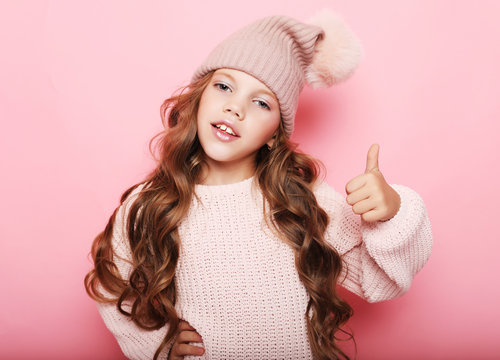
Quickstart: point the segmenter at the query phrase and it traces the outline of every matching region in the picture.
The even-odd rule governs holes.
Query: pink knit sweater
[[[292,249],[273,235],[263,220],[262,201],[258,188],[252,177],[239,182],[223,185],[196,185],[195,191],[200,197],[202,205],[194,197],[188,216],[178,227],[182,245],[175,278],[177,297],[176,309],[180,318],[190,323],[203,338],[205,353],[201,356],[186,356],[185,359],[313,359],[306,331],[305,313],[308,295],[297,274]],[[413,189],[400,185],[391,185],[401,197],[401,208],[393,218],[385,222],[367,223],[354,213],[344,197],[324,182],[319,182],[314,191],[319,204],[331,216],[325,237],[338,251],[348,265],[346,278],[341,286],[372,303],[398,297],[408,291],[413,278],[429,258],[433,242],[430,223],[423,200]],[[135,326],[130,320],[119,313],[114,305],[97,304],[99,311],[108,329],[113,333],[125,355],[131,359],[151,359],[166,332],[166,327],[155,331],[144,331]],[[131,194],[118,213],[114,230],[114,244],[116,255],[130,259],[130,249],[123,232],[123,220],[131,201],[144,185],[141,185]],[[122,276],[127,279],[131,267],[127,262],[115,259]],[[173,341],[160,357],[165,359]]]

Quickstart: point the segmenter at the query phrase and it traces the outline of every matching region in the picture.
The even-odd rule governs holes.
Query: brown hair
[[[91,252],[95,267],[85,276],[85,287],[90,297],[99,302],[116,302],[119,311],[132,319],[138,327],[149,330],[158,329],[168,324],[169,329],[154,355],[156,360],[162,350],[177,333],[179,321],[174,305],[176,300],[174,277],[179,254],[180,242],[177,226],[187,213],[194,193],[194,185],[199,182],[204,161],[204,153],[197,136],[196,117],[201,96],[212,77],[213,71],[196,82],[182,88],[180,93],[165,100],[161,107],[161,118],[166,130],[154,136],[150,142],[150,150],[155,139],[160,136],[158,166],[141,182],[130,187],[121,195],[121,206],[135,188],[141,184],[146,184],[131,205],[127,216],[125,233],[130,245],[132,270],[128,279],[122,279],[113,260],[112,236],[115,219],[119,206],[115,210],[104,230],[94,240]],[[281,121],[274,144],[270,149],[265,145],[257,152],[255,176],[269,209],[270,228],[294,250],[297,273],[310,296],[305,315],[309,341],[315,359],[350,359],[338,346],[338,341],[355,339],[350,333],[341,328],[353,314],[353,308],[339,296],[336,290],[337,281],[342,269],[342,260],[336,249],[324,240],[324,233],[330,220],[327,214],[317,203],[312,187],[319,175],[321,162],[296,150],[297,145],[288,139]],[[339,331],[349,335],[348,339],[340,339],[334,335]],[[115,298],[107,298],[99,289],[100,285]],[[123,307],[125,301],[132,303],[130,312]]]

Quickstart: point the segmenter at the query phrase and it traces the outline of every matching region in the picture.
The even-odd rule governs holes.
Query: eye
[[[214,86],[223,91],[226,91],[230,89],[226,84],[221,83],[218,83],[214,84]]]
[[[270,110],[270,109],[269,105],[265,102],[261,100],[256,100],[256,101],[259,105],[260,107],[265,108],[269,110]]]

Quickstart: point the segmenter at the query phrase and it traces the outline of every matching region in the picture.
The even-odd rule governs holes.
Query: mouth
[[[228,124],[223,121],[223,122],[212,123],[211,126],[231,136],[236,137],[240,137],[238,133]]]

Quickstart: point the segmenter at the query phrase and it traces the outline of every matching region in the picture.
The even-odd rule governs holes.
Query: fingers
[[[376,208],[376,204],[373,200],[368,198],[368,199],[363,200],[356,203],[352,206],[352,210],[355,214],[362,215]]]
[[[361,216],[362,219],[367,222],[374,222],[379,220],[381,216],[381,211],[376,209],[373,209],[373,210],[363,213]]]
[[[181,320],[178,327],[179,333],[173,346],[170,352],[169,360],[178,360],[183,359],[184,356],[189,355],[201,356],[204,352],[204,348],[199,346],[192,345],[188,344],[194,342],[199,343],[203,342],[201,335],[197,333],[195,329],[187,322],[183,320]]]
[[[372,144],[368,152],[367,157],[365,172],[366,173],[371,172],[369,171],[379,170],[378,158],[379,156],[379,145],[377,144]]]
[[[366,181],[366,177],[364,175],[366,174],[361,174],[350,180],[346,185],[345,189],[347,194],[351,194],[351,193],[356,191],[365,185]]]
[[[354,213],[360,215],[363,220],[367,222],[379,221],[382,215],[382,211],[377,208],[377,202],[370,199],[366,199],[361,201],[360,201],[353,205],[352,210]]]
[[[203,354],[204,352],[204,348],[192,345],[182,343],[174,345],[176,349],[172,349],[171,360],[174,360],[183,359],[184,356],[191,355],[199,356]]]
[[[367,177],[365,175],[369,174],[373,172],[380,174],[379,164],[378,160],[379,156],[379,150],[380,146],[377,144],[372,144],[368,151],[365,169],[364,173],[350,180],[346,185],[345,189],[347,194],[349,194],[355,191],[364,186],[367,181]]]
[[[370,189],[366,187],[362,187],[362,188],[350,193],[346,198],[346,202],[351,206],[365,199],[369,198],[371,194]]]
[[[202,337],[195,331],[186,330],[182,331],[178,334],[177,339],[180,342],[203,342]]]
[[[399,195],[395,196],[396,192],[389,186],[379,168],[379,152],[380,148],[379,144],[372,144],[367,154],[365,172],[349,181],[346,185],[346,194],[347,192],[346,202],[352,206],[352,210],[355,214],[359,214],[363,220],[371,222],[374,221],[385,221],[393,217],[398,211],[400,204]]]
[[[188,322],[184,320],[180,320],[178,328],[180,331],[185,330],[195,330]]]

